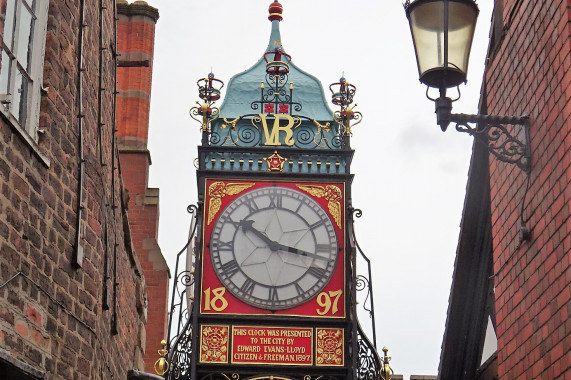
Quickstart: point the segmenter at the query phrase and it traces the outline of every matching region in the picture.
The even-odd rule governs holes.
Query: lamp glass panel
[[[469,57],[478,13],[478,9],[469,4],[453,2],[449,2],[449,17],[448,40],[448,65],[457,68],[465,74],[467,73]]]
[[[444,37],[445,24],[444,19],[444,1],[428,1],[415,4],[410,8],[409,17],[416,53],[419,72],[422,81],[431,86],[438,87],[442,85],[449,87],[455,86],[465,81],[470,50],[474,33],[478,10],[475,4],[450,0],[449,5],[448,46],[448,63],[445,62],[445,53],[446,49]]]
[[[444,7],[442,2],[429,2],[424,4],[419,4],[412,8],[409,17],[416,53],[419,72],[420,75],[431,69],[444,66]]]

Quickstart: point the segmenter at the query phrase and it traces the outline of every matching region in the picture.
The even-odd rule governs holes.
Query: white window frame
[[[8,89],[7,95],[0,88],[0,112],[29,144],[37,150],[38,131],[43,73],[49,4],[49,0],[5,0],[15,5],[12,41],[4,41],[4,30],[0,42],[0,51],[6,51],[10,59]],[[15,54],[7,44],[18,40],[18,32],[21,21],[19,16],[21,7],[25,7],[24,2],[33,6],[32,11],[35,16],[31,32],[28,50],[32,52],[28,57],[28,68],[22,68],[18,63]],[[16,74],[19,70],[27,74],[28,86],[26,97],[21,99],[20,102],[25,102],[25,119],[23,124],[18,121],[18,110],[13,110],[12,97],[15,90]],[[0,70],[7,70],[4,66]]]

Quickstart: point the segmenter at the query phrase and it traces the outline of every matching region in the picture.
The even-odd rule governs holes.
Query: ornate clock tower
[[[189,271],[181,281],[186,285],[183,292],[192,303],[176,322],[179,328],[167,346],[169,368],[165,375],[169,378],[255,380],[371,379],[380,378],[380,364],[374,348],[360,331],[355,311],[357,284],[355,246],[352,231],[351,181],[350,164],[354,152],[350,146],[351,127],[361,121],[361,114],[351,109],[355,87],[343,79],[330,86],[335,113],[328,107],[321,83],[314,77],[298,69],[282,45],[279,28],[283,7],[276,1],[269,6],[269,19],[272,25],[269,45],[260,60],[248,70],[233,77],[228,84],[224,101],[219,108],[214,105],[220,98],[223,85],[212,73],[197,82],[202,105],[191,109],[191,116],[201,124],[203,137],[199,152],[197,173],[199,196],[194,228],[196,238],[191,240]]]

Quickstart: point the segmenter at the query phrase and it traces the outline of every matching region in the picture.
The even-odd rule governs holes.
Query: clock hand
[[[273,251],[277,251],[279,248],[279,243],[276,242],[270,239],[264,234],[253,227],[253,225],[254,221],[250,220],[243,220],[239,222],[244,232],[250,231],[268,245],[269,248]]]
[[[314,259],[323,261],[327,262],[331,261],[330,259],[311,253],[297,248],[285,246],[286,245],[279,244],[279,249],[288,252],[296,254],[302,256],[306,257],[310,257]]]
[[[265,242],[272,251],[282,250],[283,251],[293,253],[301,256],[308,257],[318,260],[328,262],[332,260],[297,248],[287,246],[272,240],[264,234],[253,227],[254,221],[250,220],[243,220],[239,222],[244,232],[250,231],[251,232]]]

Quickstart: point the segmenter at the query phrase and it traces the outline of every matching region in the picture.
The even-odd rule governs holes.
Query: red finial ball
[[[280,21],[283,19],[282,15],[283,11],[283,8],[281,4],[276,0],[274,2],[270,4],[269,9],[269,14],[268,19],[271,21],[277,20]]]

